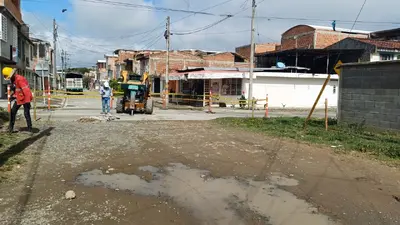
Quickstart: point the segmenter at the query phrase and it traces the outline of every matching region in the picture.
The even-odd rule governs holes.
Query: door
[[[160,93],[160,78],[154,78],[153,86],[154,88],[153,92],[156,93]]]
[[[211,89],[213,95],[220,95],[221,84],[221,80],[211,80],[211,85],[210,89]]]

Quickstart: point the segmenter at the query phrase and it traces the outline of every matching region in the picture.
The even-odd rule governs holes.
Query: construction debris
[[[118,119],[120,118],[110,115],[104,115],[102,116],[95,116],[85,117],[81,117],[78,121],[78,122],[83,123],[90,123],[103,122],[107,122]]]

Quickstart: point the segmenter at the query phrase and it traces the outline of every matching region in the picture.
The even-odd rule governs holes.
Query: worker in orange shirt
[[[21,75],[17,74],[17,69],[9,67],[4,67],[2,71],[3,76],[5,80],[11,80],[12,85],[15,85],[15,89],[13,94],[15,95],[16,101],[13,105],[11,109],[11,113],[9,127],[9,132],[13,132],[15,122],[17,113],[19,109],[23,104],[24,108],[24,115],[26,119],[28,131],[32,133],[32,123],[30,113],[31,104],[29,103],[32,101],[33,97],[29,84],[25,77]]]

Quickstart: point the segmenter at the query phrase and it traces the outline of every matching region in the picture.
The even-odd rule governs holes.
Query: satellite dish
[[[282,62],[277,62],[276,66],[278,67],[276,68],[285,68],[286,67],[284,63]]]

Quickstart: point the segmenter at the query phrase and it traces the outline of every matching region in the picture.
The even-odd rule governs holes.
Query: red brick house
[[[268,52],[279,50],[280,43],[263,43],[261,44],[255,44],[255,54],[263,53]],[[250,45],[245,45],[243,46],[242,46],[235,48],[235,52],[238,54],[242,55],[244,57],[248,60],[250,59],[251,50]]]
[[[236,53],[229,52],[215,53],[207,52],[199,50],[185,50],[183,51],[171,51],[169,55],[169,71],[170,73],[189,68],[190,67],[216,67],[220,68],[243,67],[248,67],[249,65],[246,59],[242,56]],[[147,72],[153,77],[154,91],[155,93],[159,93],[163,89],[162,85],[166,70],[166,51],[150,54],[149,53],[137,54],[136,59],[140,65],[140,74]],[[179,90],[178,81],[170,80],[169,85],[173,91]]]
[[[351,33],[349,29],[336,28],[335,32],[331,27],[308,25],[298,25],[289,29],[282,34],[281,41],[281,50],[296,49],[322,49],[344,39],[348,37],[361,38],[368,38],[370,33],[371,32],[366,31],[352,30]]]

